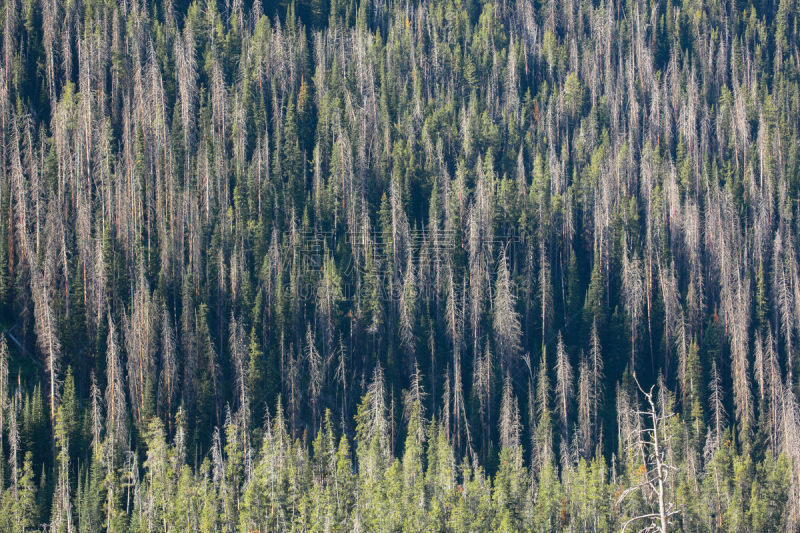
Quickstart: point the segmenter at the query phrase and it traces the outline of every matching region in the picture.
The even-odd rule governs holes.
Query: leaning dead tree
[[[646,408],[635,412],[637,417],[643,419],[641,424],[637,424],[626,442],[641,451],[644,462],[644,473],[640,482],[624,491],[616,502],[619,506],[628,495],[640,490],[645,501],[654,496],[657,501],[657,511],[639,514],[627,520],[620,531],[624,533],[630,525],[640,521],[648,523],[638,531],[669,533],[670,518],[679,513],[673,501],[669,501],[666,485],[669,473],[678,469],[666,461],[670,437],[664,432],[664,423],[676,413],[667,414],[664,408],[658,409],[654,391],[655,385],[645,392],[634,373],[634,379],[639,390],[646,400]]]

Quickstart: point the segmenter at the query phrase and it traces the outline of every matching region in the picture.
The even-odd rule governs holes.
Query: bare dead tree
[[[121,360],[116,327],[109,313],[106,358],[106,381],[105,400],[107,408],[106,425],[106,435],[111,439],[112,445],[111,453],[113,458],[114,443],[120,443],[123,447],[128,441],[127,428],[126,403],[125,398],[123,369]]]
[[[604,398],[603,381],[605,379],[604,372],[604,363],[601,344],[597,328],[597,322],[595,318],[593,322],[590,340],[590,353],[589,355],[591,371],[590,388],[592,435],[593,442],[600,444],[601,438],[599,410]]]
[[[310,399],[312,410],[312,429],[316,430],[319,414],[319,402],[323,380],[323,362],[322,357],[317,348],[315,339],[310,325],[308,323],[305,341],[306,346],[305,351],[305,356],[308,368],[309,376],[309,385]]]
[[[417,311],[417,285],[415,273],[415,267],[411,253],[409,253],[398,305],[400,318],[400,340],[403,347],[412,358],[416,352],[415,343],[415,338],[413,330],[416,311]]]
[[[500,409],[499,422],[500,446],[511,451],[513,460],[515,465],[521,466],[522,462],[521,431],[522,428],[518,403],[516,396],[513,391],[509,374],[506,374],[504,381],[503,391]]]
[[[35,269],[31,280],[34,299],[34,307],[35,325],[38,347],[45,356],[45,360],[49,383],[50,420],[54,423],[57,403],[60,396],[60,386],[61,344],[57,335],[56,320],[51,301],[50,290],[43,280],[43,276]]]
[[[636,254],[631,258],[626,245],[624,245],[623,260],[622,282],[623,294],[626,309],[628,314],[631,338],[631,347],[630,362],[631,368],[634,372],[636,368],[636,356],[639,325],[641,319],[644,302],[645,291],[644,282],[641,270],[641,262]]]
[[[134,420],[138,422],[142,418],[146,395],[150,392],[147,387],[158,385],[152,381],[155,365],[154,355],[156,346],[156,335],[157,319],[155,307],[151,297],[149,285],[144,274],[144,267],[140,265],[136,284],[132,291],[132,302],[130,315],[123,314],[123,323],[127,356],[127,373]]]
[[[582,356],[579,366],[578,375],[578,432],[576,437],[578,442],[578,449],[581,456],[586,457],[591,453],[592,423],[592,403],[591,380],[588,363],[585,356]]]
[[[101,438],[103,421],[102,406],[102,394],[93,371],[90,377],[91,423],[92,429],[92,448],[96,453],[101,443]]]
[[[19,460],[20,446],[21,444],[19,431],[18,416],[19,402],[18,400],[19,392],[12,401],[8,411],[9,417],[9,432],[8,436],[9,456],[8,461],[11,471],[11,487],[15,499],[18,495],[19,475],[20,467]]]
[[[521,349],[521,341],[522,333],[518,314],[516,310],[516,300],[513,289],[506,252],[504,249],[500,257],[495,288],[493,308],[493,318],[492,322],[496,349],[501,361],[502,368],[507,369],[515,360]]]
[[[541,340],[541,345],[545,346],[551,323],[553,311],[553,300],[551,282],[552,273],[551,275],[550,263],[547,251],[547,247],[542,239],[540,242],[540,260],[538,282],[538,289],[540,300]]]
[[[573,369],[564,345],[563,338],[559,330],[558,337],[556,359],[556,392],[558,400],[558,410],[561,423],[561,427],[562,433],[566,435],[568,430],[570,407],[574,390],[573,375]]]
[[[680,514],[666,486],[670,473],[678,469],[666,460],[666,448],[669,443],[669,437],[664,434],[663,424],[676,414],[666,413],[657,407],[658,398],[654,396],[655,385],[645,392],[634,373],[634,379],[641,394],[647,403],[644,411],[636,411],[636,416],[644,418],[646,423],[635,430],[636,434],[631,436],[631,440],[640,442],[646,451],[645,457],[646,461],[643,479],[636,485],[625,490],[617,500],[618,506],[629,494],[641,490],[647,500],[647,491],[655,496],[658,511],[641,513],[627,520],[621,528],[622,533],[632,524],[638,521],[649,521],[648,525],[641,530],[668,533],[672,517]]]
[[[482,334],[481,322],[484,306],[484,298],[486,290],[487,276],[484,265],[481,231],[479,219],[480,215],[477,206],[473,206],[469,213],[468,225],[469,245],[469,313],[473,344],[473,352],[478,353],[479,340]]]
[[[162,313],[161,346],[162,357],[161,364],[161,370],[159,378],[159,401],[165,410],[168,431],[172,431],[173,404],[177,395],[178,385],[178,362],[176,350],[175,333],[171,323],[168,311],[165,306]]]
[[[491,426],[491,414],[492,404],[491,399],[492,389],[493,357],[488,340],[482,355],[476,355],[473,365],[473,379],[472,386],[473,393],[478,397],[479,409],[483,430],[484,445],[488,444],[489,434],[489,429]]]
[[[721,380],[717,366],[716,361],[712,361],[711,375],[709,385],[710,394],[709,399],[711,406],[713,430],[709,436],[714,444],[714,449],[718,449],[721,441],[723,431],[727,420],[727,416],[725,411]]]
[[[797,512],[800,501],[800,406],[792,389],[791,382],[787,380],[781,399],[781,425],[779,429],[780,441],[780,451],[785,454],[791,461],[792,466],[791,471],[789,497],[790,502],[789,507],[787,530],[796,530],[800,519]]]
[[[768,412],[768,425],[770,441],[773,452],[778,453],[778,429],[780,422],[782,399],[782,375],[775,345],[777,341],[773,338],[771,326],[768,325],[767,336],[765,343],[765,351],[766,389]]]
[[[4,334],[0,334],[0,442],[4,432],[5,414],[8,407],[9,399],[8,383],[9,371],[9,354],[6,339]]]

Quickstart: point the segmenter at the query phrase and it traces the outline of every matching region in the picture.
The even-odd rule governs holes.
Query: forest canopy
[[[166,531],[797,531],[800,525],[800,330],[800,6],[797,0],[290,0],[2,0],[0,12],[0,532]]]

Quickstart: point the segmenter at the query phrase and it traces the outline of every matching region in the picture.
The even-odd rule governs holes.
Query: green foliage
[[[654,3],[319,0],[128,2],[7,0],[0,8],[0,333],[7,345],[0,356],[0,531],[448,531],[605,531],[648,526],[646,512],[658,508],[640,389],[658,383],[662,435],[671,528],[691,531],[795,531],[800,523],[800,410],[798,406],[800,131],[800,18],[795,0],[726,5],[707,1]]]

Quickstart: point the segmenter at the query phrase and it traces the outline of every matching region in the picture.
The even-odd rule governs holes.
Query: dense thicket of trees
[[[236,0],[4,0],[0,10],[0,531],[25,531],[49,524],[49,531],[347,531],[683,529],[689,531],[796,531],[800,522],[800,336],[800,8],[796,0],[515,0],[295,0],[277,3]]]

